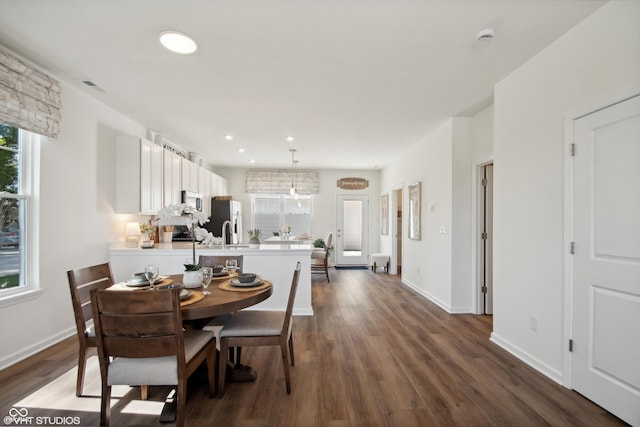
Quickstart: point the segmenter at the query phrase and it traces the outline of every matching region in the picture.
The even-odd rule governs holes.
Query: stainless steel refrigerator
[[[230,221],[230,223],[226,228],[226,244],[237,244],[241,243],[243,237],[242,214],[242,205],[240,202],[231,200],[219,200],[211,199],[211,214],[210,221],[203,226],[215,236],[222,237],[222,227],[225,221]]]

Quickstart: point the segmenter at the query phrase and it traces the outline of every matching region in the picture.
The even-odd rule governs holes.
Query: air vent
[[[83,83],[88,86],[92,88],[97,91],[105,93],[104,92],[106,91],[92,81],[90,80],[82,80]]]

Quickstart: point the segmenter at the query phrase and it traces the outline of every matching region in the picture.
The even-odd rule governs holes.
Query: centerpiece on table
[[[260,243],[261,230],[257,228],[253,229],[248,229],[249,240],[250,238],[249,243],[250,247],[259,247]]]
[[[167,219],[173,217],[184,217],[185,223],[191,234],[192,242],[192,257],[188,262],[184,264],[185,270],[183,274],[183,284],[187,285],[192,284],[200,283],[200,281],[198,273],[201,267],[199,263],[197,263],[195,250],[196,244],[196,240],[208,245],[213,242],[213,235],[207,230],[197,225],[203,225],[210,220],[204,213],[196,210],[192,207],[182,204],[177,205],[169,205],[158,212],[158,219]]]

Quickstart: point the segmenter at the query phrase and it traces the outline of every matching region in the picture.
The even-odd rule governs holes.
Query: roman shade
[[[246,192],[256,194],[289,194],[292,181],[292,172],[288,170],[273,170],[271,171],[247,171],[246,176]],[[318,173],[313,171],[296,171],[294,181],[297,194],[315,194],[319,193],[319,182]]]
[[[46,136],[54,138],[59,134],[61,116],[60,85],[57,80],[38,70],[22,61],[0,45],[0,122]]]

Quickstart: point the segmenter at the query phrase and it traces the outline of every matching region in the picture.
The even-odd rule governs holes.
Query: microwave
[[[198,211],[202,211],[202,197],[200,194],[186,190],[181,191],[181,202],[190,207]]]

